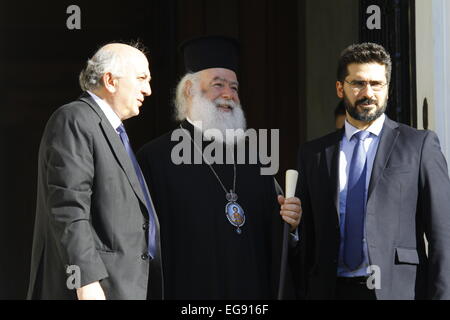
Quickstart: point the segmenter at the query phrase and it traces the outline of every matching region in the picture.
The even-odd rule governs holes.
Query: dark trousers
[[[367,278],[363,277],[351,278],[344,278],[338,277],[336,284],[336,300],[376,300],[375,290],[369,289],[366,282]]]

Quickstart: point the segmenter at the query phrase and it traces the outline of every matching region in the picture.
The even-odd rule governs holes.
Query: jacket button
[[[141,257],[143,260],[147,260],[149,257],[148,253],[145,253],[141,255]]]
[[[149,226],[149,223],[147,222],[145,222],[142,227],[143,227],[143,230],[147,230]]]

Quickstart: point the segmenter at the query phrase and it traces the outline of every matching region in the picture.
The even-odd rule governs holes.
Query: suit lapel
[[[344,130],[340,130],[336,132],[336,134],[332,142],[325,150],[328,173],[330,190],[331,190],[333,202],[335,206],[338,219],[340,219],[339,212],[339,196],[338,198],[339,190],[339,158],[340,144],[342,137],[344,133]]]
[[[396,142],[399,134],[398,128],[398,124],[390,119],[386,116],[385,122],[381,133],[379,146],[375,157],[368,191],[368,195],[367,199],[369,199],[380,178],[383,173]]]
[[[113,128],[101,109],[89,95],[90,94],[85,93],[78,99],[85,102],[99,115],[101,120],[100,125],[105,136],[108,142],[120,165],[124,171],[135,193],[147,209],[148,210],[144,195],[131,160],[122,143],[119,136]]]

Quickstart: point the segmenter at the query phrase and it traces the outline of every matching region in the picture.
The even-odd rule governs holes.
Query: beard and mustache
[[[385,113],[387,107],[388,101],[387,97],[382,107],[380,106],[379,101],[375,99],[370,98],[366,98],[358,100],[353,104],[349,101],[347,96],[344,91],[344,102],[345,108],[348,113],[353,119],[364,122],[371,122],[379,118],[383,114]],[[358,106],[365,106],[367,105],[375,105],[376,107],[375,113],[372,109],[361,108],[361,111],[358,110]]]
[[[213,138],[220,143],[232,144],[236,143],[235,139],[229,142],[226,138],[226,130],[237,130],[241,129],[243,133],[246,129],[246,119],[241,105],[231,100],[219,98],[212,101],[204,97],[196,87],[193,94],[191,116],[191,121],[201,121],[202,127],[205,137],[209,139]],[[371,122],[379,118],[386,111],[388,103],[388,97],[381,106],[377,99],[367,98],[358,100],[352,105],[344,91],[344,101],[345,109],[352,118],[358,121],[367,122]],[[214,135],[207,132],[211,129],[215,129],[221,131],[221,136]],[[239,143],[244,136],[239,132],[235,132],[235,137]],[[229,108],[230,112],[224,112],[219,109],[220,106]],[[363,107],[369,105],[376,105],[375,113],[373,108],[369,109]],[[362,105],[361,111],[357,108]]]
[[[234,136],[239,143],[243,137],[243,133],[246,129],[246,120],[241,105],[233,101],[220,98],[218,98],[212,101],[204,97],[199,91],[195,90],[193,96],[190,117],[192,121],[200,121],[202,124],[202,129],[206,138],[211,139],[212,137],[217,141],[221,143],[234,144],[236,139],[229,141],[226,137],[226,130],[237,130],[241,128],[242,132],[236,132]],[[215,129],[221,131],[221,136],[219,136],[208,133],[209,129]],[[227,107],[231,110],[226,112],[220,110],[218,106]]]

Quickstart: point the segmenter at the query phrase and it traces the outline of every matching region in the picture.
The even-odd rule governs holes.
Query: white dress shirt
[[[113,128],[116,132],[118,135],[117,129],[122,123],[122,122],[119,117],[113,110],[107,102],[99,97],[93,93],[89,91],[87,91],[88,93],[94,100],[99,106],[103,112]]]
[[[340,143],[339,162],[339,201],[340,235],[341,242],[340,243],[338,267],[338,277],[355,277],[368,275],[367,268],[369,264],[367,244],[364,238],[363,240],[364,244],[363,248],[364,252],[364,259],[362,265],[357,269],[353,271],[348,270],[343,261],[344,251],[344,242],[345,220],[346,209],[347,189],[347,185],[351,160],[356,143],[356,141],[351,139],[357,132],[362,131],[352,126],[346,119],[345,124],[345,133]],[[378,147],[381,133],[385,119],[384,113],[366,130],[371,133],[368,138],[364,140],[364,146],[367,156],[367,169],[365,195],[367,202],[367,195],[374,161]]]

